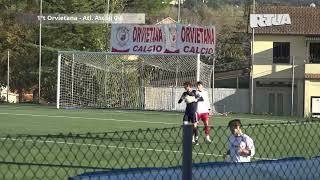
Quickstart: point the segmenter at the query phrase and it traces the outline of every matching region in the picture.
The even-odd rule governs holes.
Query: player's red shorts
[[[200,120],[201,119],[203,121],[208,121],[209,119],[209,113],[197,113],[197,119]]]

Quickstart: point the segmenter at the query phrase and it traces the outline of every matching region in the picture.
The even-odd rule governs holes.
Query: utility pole
[[[254,56],[254,49],[253,51],[254,46],[254,42],[255,40],[254,35],[255,31],[254,33],[254,28],[252,28],[252,35],[251,52],[251,72],[250,70],[251,78],[251,90],[250,107],[250,113],[253,114],[254,112],[254,81],[253,72]],[[252,12],[254,15],[255,11],[255,0],[253,0],[253,8]]]
[[[295,76],[295,58],[293,55],[292,60],[292,85],[291,89],[292,87],[291,96],[291,116],[295,115],[294,114],[294,92]]]
[[[7,60],[7,103],[9,103],[9,99],[10,85],[10,50],[8,50],[8,52],[7,57],[8,55]]]
[[[40,0],[40,16],[39,33],[39,74],[38,81],[39,79],[38,86],[38,103],[40,103],[41,95],[41,74],[42,58],[42,40],[41,42],[42,36],[42,0]]]
[[[180,23],[180,19],[181,7],[181,0],[178,0],[178,21],[177,19],[178,23]]]
[[[106,7],[105,11],[107,15],[108,16],[109,16],[110,6],[110,0],[106,0],[105,3],[106,3]],[[109,47],[108,48],[109,37],[109,33],[106,33],[106,51],[107,51]],[[109,25],[107,22],[106,27],[106,32],[108,32]]]

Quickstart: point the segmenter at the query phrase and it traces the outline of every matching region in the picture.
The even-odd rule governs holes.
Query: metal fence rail
[[[175,173],[170,177],[176,179],[181,177],[181,171],[183,148],[183,132],[181,127],[172,127],[174,128],[151,129],[141,129],[133,131],[112,132],[104,133],[41,135],[10,135],[0,138],[0,179],[65,179],[87,172],[103,171],[112,173],[114,170],[135,169],[140,172],[134,176],[139,180],[139,174],[143,177],[143,171],[135,168],[160,168],[159,171],[169,171]],[[304,173],[312,177],[313,173],[309,172],[318,161],[308,161],[315,157],[320,155],[320,131],[319,133],[320,123],[317,121],[304,121],[302,122],[287,122],[275,124],[265,124],[242,126],[244,133],[249,135],[254,141],[256,152],[250,164],[242,166],[250,166],[251,170],[258,163],[262,160],[266,160],[271,161],[291,157],[299,157],[304,158],[306,162],[303,167],[300,173]],[[192,160],[194,164],[193,171],[194,179],[213,179],[213,176],[218,176],[214,170],[215,165],[209,163],[220,163],[224,162],[224,154],[228,148],[228,138],[230,135],[229,128],[220,126],[222,127],[211,127],[211,135],[214,141],[209,144],[204,141],[204,135],[201,128],[200,144],[191,146]],[[234,169],[234,174],[230,173],[225,164],[219,173],[232,179],[242,173]],[[289,163],[284,167],[290,171],[290,168],[295,167],[294,163]],[[288,175],[286,171],[281,172],[283,176],[293,177],[292,173]],[[157,177],[164,178],[166,173],[158,173]],[[196,174],[201,170],[200,177]],[[162,169],[170,167],[172,169]],[[315,177],[310,179],[316,179],[316,174]]]

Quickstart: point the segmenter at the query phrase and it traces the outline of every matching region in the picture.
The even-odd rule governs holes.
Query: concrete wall
[[[220,113],[227,112],[245,113],[249,113],[250,111],[250,90],[248,89],[238,89],[220,88],[216,88],[214,91],[214,102],[215,110]],[[210,98],[211,97],[211,93],[209,93]]]
[[[19,101],[19,95],[14,93],[9,93],[8,97],[9,101],[9,103],[18,103]],[[1,92],[0,97],[2,99],[6,102],[7,102],[7,92]]]
[[[265,87],[261,88],[256,88],[255,91],[254,112],[257,114],[265,114],[280,115],[285,115],[287,116],[291,114],[291,88],[281,87]],[[297,106],[296,101],[297,103],[297,97],[295,92],[294,94],[294,114],[297,114]],[[271,93],[275,96],[274,103],[275,104],[271,104],[269,97]],[[277,96],[282,96],[282,103],[283,101],[282,108],[277,106],[281,105],[279,104],[278,103],[279,97]],[[274,109],[274,111],[270,111],[269,107],[270,103]],[[280,109],[282,109],[282,112],[280,112]]]
[[[214,102],[215,110],[221,113],[228,112],[245,113],[249,113],[249,99],[250,91],[247,89],[237,89],[215,88],[214,91],[214,100],[212,100],[212,89],[207,89],[209,95],[210,103]],[[185,103],[178,104],[178,99],[179,101],[181,95],[185,90],[182,88],[163,88],[145,87],[145,110],[152,110],[175,111],[184,111],[185,107]]]

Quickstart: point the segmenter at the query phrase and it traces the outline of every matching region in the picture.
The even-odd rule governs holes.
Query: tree
[[[37,14],[39,13],[39,0],[11,1],[13,0],[0,0],[0,42],[1,40],[0,53],[2,55],[0,59],[0,85],[6,85],[7,62],[6,53],[8,49],[11,51],[11,88],[20,92],[27,90],[36,90],[38,83],[38,60],[39,28],[38,24],[30,25],[20,24],[14,20],[17,13],[25,13],[27,12]],[[90,25],[54,24],[48,25],[44,24],[42,30],[42,82],[41,91],[44,98],[51,101],[55,101],[56,81],[56,73],[57,51],[62,50],[75,50],[98,51],[106,51],[109,45],[110,26],[104,24],[100,25]],[[43,13],[63,13],[67,14],[76,13],[106,13],[106,0],[98,0],[94,1],[88,0],[72,0],[68,1],[60,0],[43,0]],[[110,0],[110,12],[122,12],[125,6],[126,0]]]
[[[127,0],[127,3],[125,7],[125,11],[131,13],[145,13],[146,19],[146,24],[148,24],[152,21],[153,17],[158,16],[160,15],[160,11],[165,8],[169,7],[171,0]]]
[[[103,24],[52,24],[43,26],[43,45],[45,50],[43,56],[43,70],[42,95],[47,101],[54,102],[56,93],[56,70],[57,50],[69,50],[92,51],[107,51],[109,47],[109,38],[111,29],[109,25]],[[107,13],[107,7],[106,0],[99,0],[95,1],[87,0],[74,0],[70,1],[48,1],[44,6],[44,12],[53,13],[63,13],[67,14],[74,13]],[[125,0],[110,0],[109,9],[111,13],[118,13],[122,12],[125,5]]]
[[[23,45],[32,39],[35,30],[31,27],[27,27],[22,25],[17,24],[15,20],[15,13],[21,12],[25,7],[29,12],[30,8],[26,8],[26,4],[19,1],[19,2],[12,3],[12,1],[1,1],[2,5],[0,7],[0,22],[3,26],[0,26],[0,39],[1,43],[0,50],[4,55],[10,49],[10,89],[15,90],[21,95],[24,90],[29,90],[35,83],[35,76],[36,78],[35,70],[36,72],[35,60],[36,54],[27,47]],[[6,85],[7,73],[7,56],[3,56],[0,60],[0,73],[1,71],[0,84],[2,85]],[[19,96],[20,98],[23,96]]]

